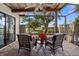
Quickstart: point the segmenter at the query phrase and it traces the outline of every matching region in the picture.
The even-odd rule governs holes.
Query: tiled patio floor
[[[0,49],[0,55],[3,56],[28,56],[29,54],[27,51],[23,50],[22,49],[18,55],[18,42],[16,41],[7,46]],[[79,46],[74,45],[71,43],[66,42],[68,41],[64,41],[63,43],[64,49],[64,50],[63,52],[61,48],[57,49],[56,56],[79,56]],[[36,53],[39,47],[39,44],[36,49],[34,48],[32,49],[31,56],[53,56],[51,52],[50,53],[48,46],[45,50],[44,47],[41,48],[38,53]]]

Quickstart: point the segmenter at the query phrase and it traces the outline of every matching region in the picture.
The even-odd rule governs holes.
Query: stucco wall
[[[12,13],[10,8],[5,5],[1,3],[0,4],[0,11],[7,14],[12,16],[16,18],[16,34],[20,33],[19,32],[19,15],[16,13]],[[17,40],[17,37],[16,38]]]

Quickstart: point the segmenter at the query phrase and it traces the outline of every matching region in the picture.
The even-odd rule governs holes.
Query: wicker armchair
[[[54,35],[52,39],[52,42],[48,41],[47,40],[46,46],[48,46],[52,49],[54,56],[55,54],[55,50],[58,48],[62,48],[62,52],[63,51],[63,47],[62,43],[63,43],[64,34],[59,34],[61,35]]]
[[[18,37],[19,47],[18,54],[20,50],[20,49],[24,49],[29,51],[30,52],[32,48],[30,47],[32,47],[31,44],[32,46],[31,41],[31,37],[27,35],[23,34],[18,34],[17,37]]]

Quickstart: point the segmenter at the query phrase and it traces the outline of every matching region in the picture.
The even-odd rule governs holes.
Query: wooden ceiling
[[[3,3],[10,8],[12,12],[26,12],[39,11],[54,11],[59,10],[65,6],[67,4],[61,3],[41,3],[43,4],[35,3]]]

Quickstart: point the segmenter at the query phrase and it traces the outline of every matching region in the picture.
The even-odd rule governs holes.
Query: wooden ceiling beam
[[[42,7],[47,11],[53,11],[54,9],[50,7]]]
[[[55,6],[54,11],[57,11],[60,4],[59,2],[56,7]]]
[[[10,11],[15,12],[34,12],[34,10],[32,9],[13,9]],[[50,10],[46,10],[47,12],[52,11],[50,12],[54,11],[52,9]],[[42,10],[38,10],[40,11],[36,11],[38,12],[42,12]]]
[[[20,8],[22,9],[13,9],[10,11],[15,12],[31,12],[35,10],[35,8],[31,8],[25,9]]]
[[[29,9],[12,9],[12,12],[32,12],[34,10],[31,9],[27,10]]]
[[[26,9],[12,9],[12,12],[32,12],[36,9],[34,8],[30,8]],[[46,8],[46,11],[54,11],[54,10],[50,8]],[[42,11],[44,10],[40,10],[38,11]]]
[[[9,8],[12,9],[13,6],[12,6],[12,4],[9,5],[5,3],[3,3],[5,5],[8,6]],[[10,5],[12,6],[11,8]]]

